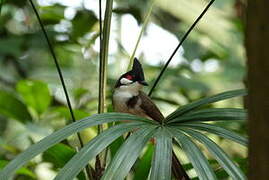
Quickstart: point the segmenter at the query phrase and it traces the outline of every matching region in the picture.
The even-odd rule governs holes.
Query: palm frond
[[[215,158],[218,162],[226,171],[233,179],[240,180],[245,180],[247,179],[245,175],[242,171],[228,156],[218,145],[206,136],[201,133],[198,132],[193,130],[183,128],[181,130],[187,133],[187,134],[201,142],[202,144],[206,146],[208,150]]]
[[[171,174],[172,154],[172,139],[166,127],[160,127],[157,131],[155,136],[156,138],[156,145],[154,153],[154,156],[152,160],[152,167],[150,175],[150,179],[153,180],[164,180],[171,179]]]
[[[225,92],[209,97],[203,98],[188,104],[180,107],[174,112],[167,117],[167,121],[171,121],[170,120],[180,116],[191,111],[200,107],[203,106],[216,102],[228,99],[235,97],[243,96],[247,95],[247,91],[245,89],[241,89],[239,90],[234,90]]]
[[[181,146],[183,150],[186,154],[188,158],[192,164],[200,180],[217,180],[217,178],[213,170],[205,156],[204,156],[202,152],[192,140],[181,131],[179,130],[174,130],[173,133],[176,139]]]

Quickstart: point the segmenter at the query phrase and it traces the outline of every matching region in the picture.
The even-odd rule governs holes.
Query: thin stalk
[[[103,41],[102,36],[103,38],[102,23],[102,4],[101,0],[99,0],[99,27],[100,31],[99,36],[100,45],[99,50],[99,79],[101,80],[102,64],[102,45]],[[102,104],[102,95],[101,97],[102,87],[100,82],[99,85],[99,89],[98,106],[98,113],[102,113],[101,102]],[[102,130],[102,125],[98,125],[98,133],[99,135]]]
[[[102,113],[105,112],[105,107],[106,89],[106,85],[107,65],[108,56],[109,40],[110,32],[111,20],[112,14],[113,0],[107,0],[106,5],[105,15],[103,33],[102,40],[101,54],[99,78],[99,96],[98,109],[98,113]]]
[[[32,0],[29,0],[30,3],[32,7],[37,18],[48,45],[49,50],[53,58],[58,74],[63,88],[67,103],[68,107],[71,117],[72,121],[75,122],[76,120],[73,111],[69,96],[67,90],[65,83],[60,66],[58,62],[57,58],[52,45],[50,41],[44,26],[37,10]],[[83,143],[82,139],[79,132],[78,134],[77,132],[78,139],[81,147],[83,147]],[[87,165],[86,170],[87,168],[88,178],[90,178],[91,177],[90,173],[90,169]]]
[[[151,89],[148,95],[151,96],[153,92],[164,72],[168,66],[175,54],[181,46],[191,32],[199,21],[201,20],[204,15],[208,10],[210,6],[214,3],[215,0],[211,0],[202,12],[195,21],[184,35],[179,43],[171,55],[162,69],[160,73],[154,83],[154,84]]]
[[[135,55],[136,52],[141,39],[147,25],[149,21],[150,17],[154,4],[155,0],[152,0],[152,2],[148,11],[148,12],[145,17],[144,22],[139,34],[135,47],[132,54],[130,58],[129,67],[128,65],[128,70],[131,70],[133,63]]]
[[[103,35],[102,26],[102,0],[99,0],[99,32],[100,30],[99,37],[100,44],[99,49],[100,47],[99,52],[99,78],[101,81],[102,64],[102,46],[103,38],[102,40]],[[100,156],[98,155],[96,156],[95,169],[95,173],[96,171],[95,177],[99,178],[99,174],[101,174],[102,168],[102,164],[100,160]],[[99,89],[98,106],[98,113],[101,113],[102,109],[101,110],[102,97],[101,93],[102,91],[102,87],[100,82],[99,84]],[[103,131],[103,127],[101,123],[100,125],[97,126],[98,131],[98,135]]]
[[[98,113],[104,113],[106,109],[106,84],[107,78],[106,80],[107,74],[108,52],[109,46],[110,29],[111,25],[112,12],[113,4],[113,0],[108,0],[106,1],[106,5],[104,21],[104,26],[102,29],[102,21],[101,0],[99,0],[99,18],[100,38],[100,54],[99,59],[100,57],[99,74],[99,87],[98,108]],[[102,175],[103,168],[99,156],[97,156],[96,159],[95,169],[96,173],[96,179],[100,179]],[[98,127],[98,134],[102,131],[103,127],[101,125],[99,126]]]

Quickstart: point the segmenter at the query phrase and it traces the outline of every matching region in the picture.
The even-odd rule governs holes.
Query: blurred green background
[[[36,18],[30,5],[27,0],[4,0],[4,4],[1,10],[0,25],[0,168],[4,166],[9,160],[38,140],[71,122],[61,84],[52,58]],[[177,53],[155,90],[152,97],[163,113],[167,115],[180,106],[194,100],[227,90],[244,88],[245,65],[244,32],[244,24],[243,17],[244,1],[238,0],[226,0],[224,1],[216,1]],[[99,46],[98,0],[39,0],[35,2],[37,6],[61,66],[67,87],[77,119],[97,113],[98,92]],[[136,54],[144,66],[146,79],[151,86],[144,91],[148,92],[161,69],[188,28],[195,20],[209,0],[155,0],[152,13]],[[127,70],[130,56],[133,50],[141,28],[152,1],[138,0],[115,0],[112,21],[108,66],[107,109],[112,112],[111,99],[114,84],[118,77]],[[49,155],[36,158],[26,168],[20,169],[16,179],[52,179],[59,164],[52,160],[54,158]],[[246,148],[227,140],[211,135],[218,144],[246,170]],[[228,123],[217,123],[244,135],[246,134],[246,124],[239,122]],[[242,99],[234,99],[214,104],[215,107],[243,107]],[[83,132],[83,139],[87,141],[96,135],[96,128],[91,128]],[[76,136],[68,138],[68,143],[74,146],[78,144]],[[70,154],[74,153],[71,148],[64,153]],[[186,157],[182,156],[185,162],[188,163]]]

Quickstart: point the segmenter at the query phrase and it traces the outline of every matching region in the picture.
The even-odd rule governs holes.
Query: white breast
[[[117,112],[128,113],[143,117],[149,118],[150,119],[140,107],[141,103],[141,100],[139,99],[134,107],[130,108],[129,109],[126,102],[131,98],[138,95],[138,93],[136,94],[132,94],[135,92],[131,91],[126,91],[123,89],[117,89],[114,91],[113,98],[113,106],[115,111]]]
[[[115,111],[120,112],[124,112],[128,113],[128,108],[126,104],[126,103],[129,99],[133,97],[133,96],[130,92],[126,91],[119,90],[115,90],[114,94],[113,95],[113,104]]]

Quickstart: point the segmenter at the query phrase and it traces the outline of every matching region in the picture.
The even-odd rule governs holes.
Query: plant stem
[[[179,43],[167,61],[165,65],[162,69],[160,73],[154,83],[154,84],[151,89],[148,95],[151,96],[153,92],[164,72],[168,66],[175,54],[181,46],[188,36],[192,31],[196,25],[202,18],[209,8],[213,3],[216,0],[211,0],[199,16],[195,21],[184,35]]]
[[[98,113],[104,113],[106,109],[105,110],[106,102],[106,84],[107,78],[106,80],[107,74],[107,67],[108,57],[109,41],[110,33],[111,21],[113,4],[113,0],[107,0],[106,2],[106,6],[104,22],[104,26],[102,29],[102,13],[101,8],[102,8],[101,4],[101,0],[99,0],[99,18],[100,38],[100,54],[99,59],[100,57],[99,74],[99,87],[98,108]],[[99,155],[96,158],[95,170],[96,172],[96,179],[100,179],[103,170]],[[101,133],[103,129],[102,125],[98,125],[98,134],[100,134]],[[106,161],[106,159],[103,160]]]
[[[109,38],[110,34],[111,18],[112,14],[113,0],[107,0],[106,5],[103,33],[102,32],[103,35],[101,41],[101,46],[100,51],[101,49],[100,56],[100,62],[99,81],[99,96],[98,109],[98,113],[102,113],[105,112],[105,108],[106,90],[106,85],[107,65],[108,56]]]

